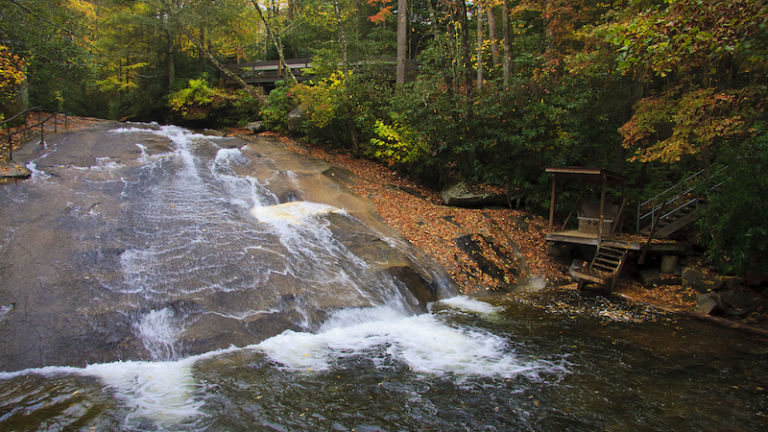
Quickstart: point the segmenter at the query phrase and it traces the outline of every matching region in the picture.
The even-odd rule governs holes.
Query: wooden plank
[[[607,184],[607,177],[605,174],[601,174],[602,180],[601,194],[600,203],[599,215],[598,234],[598,242],[602,241],[603,227],[603,223],[605,219],[605,203]]]
[[[606,278],[576,270],[572,273],[579,279],[587,280],[598,284],[605,285],[607,282]]]

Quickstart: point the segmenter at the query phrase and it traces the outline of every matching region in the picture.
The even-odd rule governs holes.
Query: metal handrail
[[[638,204],[636,223],[636,230],[640,232],[641,223],[649,217],[651,218],[651,223],[657,218],[656,213],[662,208],[659,202],[666,203],[675,201],[680,197],[696,190],[698,181],[691,186],[686,187],[690,182],[703,174],[707,170],[703,169],[689,176],[646,201]],[[644,214],[641,212],[651,203],[650,209]],[[670,213],[660,216],[660,218],[667,217]],[[669,195],[674,192],[674,195],[670,196]],[[674,210],[676,212],[679,208]]]
[[[695,203],[699,201],[699,197],[697,195],[697,197],[683,204],[664,214],[658,218],[663,219],[669,216],[682,209],[691,204]]]
[[[703,169],[699,171],[682,180],[676,184],[672,186],[639,205],[639,207],[643,207],[652,202],[658,199],[669,192],[676,190],[681,185],[686,183],[690,180],[700,175],[707,170]]]
[[[674,196],[664,201],[672,202],[676,201],[679,197],[687,195],[696,190],[696,186],[683,190]],[[639,217],[639,220],[642,220],[652,214],[657,210],[661,208],[662,204],[657,204],[652,207],[650,211],[643,215]],[[665,217],[669,215],[666,214],[660,217]],[[695,201],[698,197],[697,198],[691,201]]]
[[[54,129],[54,133],[56,133],[58,128],[58,113],[54,113],[32,125],[24,127],[18,130],[13,130],[6,124],[23,114],[31,112],[36,109],[40,108],[39,106],[37,107],[28,108],[25,110],[20,112],[8,119],[0,123],[7,129],[8,151],[8,160],[13,162],[13,136],[16,135],[22,134],[39,126],[40,128],[40,135],[41,145],[45,145],[45,125],[49,120],[54,119],[53,125]],[[67,116],[64,114],[64,127],[68,129],[67,122]]]
[[[0,125],[3,125],[10,122],[23,114],[36,110],[42,107],[38,106],[37,106],[35,107],[28,108],[20,112],[9,118],[2,121],[0,121]]]
[[[698,180],[692,183],[691,182],[699,177],[708,170],[702,169],[656,195],[652,198],[638,205],[636,224],[636,230],[640,232],[641,222],[650,217],[651,224],[657,219],[664,219],[671,215],[692,204],[697,204],[701,199],[700,187],[704,181]],[[672,203],[689,194],[696,194],[693,198],[688,200],[670,211],[658,216],[657,215],[666,204]],[[647,206],[651,204],[650,208],[644,215],[641,210]],[[709,191],[713,190],[719,186],[718,184],[708,188]],[[662,200],[662,197],[668,196],[672,192],[676,193]]]

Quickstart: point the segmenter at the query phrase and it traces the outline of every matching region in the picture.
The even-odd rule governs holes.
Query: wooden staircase
[[[699,215],[699,209],[706,204],[706,195],[720,185],[707,186],[708,177],[705,170],[701,170],[650,199],[638,205],[637,218],[637,231],[650,238],[665,239],[697,220]]]
[[[601,243],[597,247],[596,253],[589,265],[576,268],[571,271],[572,276],[578,281],[578,289],[582,290],[587,282],[595,283],[604,287],[609,291],[613,289],[625,262],[627,253],[626,249],[605,245]]]
[[[665,239],[681,229],[689,225],[697,220],[699,215],[699,209],[706,204],[705,200],[700,198],[694,198],[671,211],[660,216],[654,232],[652,225],[645,227],[638,232],[649,237],[652,233],[654,238]]]

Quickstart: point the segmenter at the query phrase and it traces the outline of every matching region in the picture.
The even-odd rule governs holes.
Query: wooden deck
[[[597,246],[599,242],[597,234],[593,234],[581,232],[574,229],[548,233],[545,239],[550,242],[555,242]],[[647,240],[646,236],[638,235],[625,234],[621,234],[603,235],[602,244],[607,246],[624,249],[630,251],[640,251],[645,247]],[[649,246],[649,252],[664,253],[687,253],[690,249],[690,245],[681,242],[667,241],[654,239]]]

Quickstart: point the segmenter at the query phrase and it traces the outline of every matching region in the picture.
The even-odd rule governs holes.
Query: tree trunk
[[[342,49],[342,65],[345,76],[344,83],[344,90],[345,100],[343,104],[346,112],[346,121],[347,127],[353,147],[353,152],[357,155],[359,152],[359,146],[356,128],[353,119],[353,113],[349,104],[350,97],[348,84],[349,74],[349,69],[347,53],[347,42],[343,26],[343,21],[341,17],[340,6],[338,0],[333,0],[337,23],[339,30],[339,36]]]
[[[287,64],[283,52],[282,45],[279,40],[275,35],[272,30],[265,18],[262,12],[257,0],[251,0],[251,1],[267,31],[268,35],[276,49],[279,59],[280,63],[286,72],[289,78],[292,83],[296,83],[297,81],[290,68]]]
[[[499,53],[497,37],[496,20],[495,8],[490,5],[487,9],[488,25],[489,33],[489,37],[491,44],[492,59],[494,67],[499,64]]]
[[[167,49],[166,53],[167,69],[167,74],[168,86],[169,92],[173,87],[175,76],[175,68],[173,50],[174,52],[173,38],[170,31],[166,30],[167,40]]]
[[[477,64],[476,87],[479,92],[482,88],[483,78],[483,33],[482,12],[482,8],[478,2],[476,9],[477,25],[477,45],[476,49],[477,55]]]
[[[472,168],[477,158],[476,152],[472,143],[474,141],[471,126],[473,124],[474,112],[474,87],[472,84],[473,73],[472,68],[470,50],[468,8],[467,10],[466,0],[459,0],[458,19],[461,25],[461,39],[464,70],[464,83],[466,94],[465,109],[466,140],[469,145],[468,149],[465,153],[467,166]]]
[[[407,0],[398,0],[397,21],[397,53],[396,76],[396,84],[401,85],[405,83],[406,71],[406,58],[407,36]]]
[[[339,35],[340,43],[342,50],[342,67],[345,74],[348,72],[348,57],[347,42],[343,26],[343,22],[341,16],[339,1],[337,0],[333,0],[336,18],[339,31]]]
[[[507,0],[502,2],[503,8],[503,46],[504,50],[503,77],[503,85],[505,89],[509,87],[509,81],[511,73],[511,46],[510,23],[509,9],[508,8]]]

